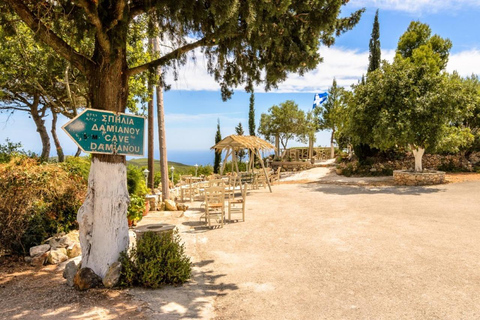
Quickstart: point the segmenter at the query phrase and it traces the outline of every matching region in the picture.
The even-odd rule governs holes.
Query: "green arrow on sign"
[[[84,152],[108,154],[129,155],[144,156],[144,135],[145,119],[144,117],[93,109],[87,109],[66,124],[62,128]]]

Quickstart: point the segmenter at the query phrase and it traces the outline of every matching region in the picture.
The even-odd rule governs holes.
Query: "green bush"
[[[127,212],[127,218],[130,220],[134,221],[138,221],[142,219],[143,213],[145,209],[146,204],[146,200],[145,197],[141,197],[134,194],[130,196],[130,201]]]
[[[175,231],[164,233],[160,235],[150,232],[145,233],[137,242],[136,246],[129,252],[122,252],[119,259],[122,264],[122,269],[120,281],[120,286],[139,286],[153,288],[157,288],[167,284],[175,285],[184,284],[191,276],[191,263],[190,258],[185,255],[183,244],[176,228]]]
[[[16,254],[26,254],[31,246],[38,245],[46,238],[60,232],[67,232],[73,229],[77,228],[76,215],[85,195],[87,186],[83,178],[66,171],[59,164],[38,163],[37,160],[19,156],[14,156],[8,164],[0,164],[0,249]]]

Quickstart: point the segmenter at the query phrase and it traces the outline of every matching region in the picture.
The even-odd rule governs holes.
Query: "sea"
[[[192,166],[196,164],[204,166],[207,165],[213,165],[214,161],[215,154],[213,150],[167,150],[167,155],[168,161],[178,162],[187,165],[192,165]],[[158,150],[155,154],[155,159],[159,159]],[[225,156],[225,153],[222,153],[222,162]],[[263,155],[263,157],[271,153],[269,152]],[[231,161],[230,157],[227,161]]]

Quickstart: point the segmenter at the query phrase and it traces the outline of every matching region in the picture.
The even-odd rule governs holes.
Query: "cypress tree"
[[[381,59],[381,55],[380,42],[379,38],[380,36],[380,32],[378,18],[378,9],[375,16],[372,30],[371,37],[369,44],[369,61],[368,72],[374,71],[380,67]]]
[[[249,135],[251,136],[255,136],[255,114],[254,103],[255,99],[254,97],[254,93],[252,92],[250,97],[249,112]]]
[[[221,153],[221,151],[215,151],[214,166],[214,173],[219,173],[220,171]],[[217,121],[217,131],[215,137],[215,144],[219,143],[222,140],[220,128],[220,122],[218,118]]]

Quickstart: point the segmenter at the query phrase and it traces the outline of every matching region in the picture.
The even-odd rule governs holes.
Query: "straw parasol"
[[[238,164],[236,156],[237,151],[246,149],[250,150],[251,154],[256,154],[258,157],[266,177],[267,175],[263,160],[260,154],[260,150],[275,150],[274,146],[268,142],[258,137],[254,136],[245,136],[231,135],[226,137],[211,148],[217,152],[227,151],[226,153],[221,170],[222,172],[229,156],[233,157],[232,158],[232,165],[234,165],[236,169],[237,173],[239,173]],[[250,157],[249,161],[248,170],[253,169],[253,157]],[[269,187],[270,192],[272,191],[271,188],[270,183],[267,178],[267,183]]]

